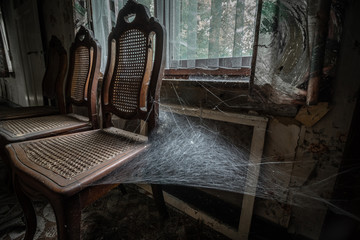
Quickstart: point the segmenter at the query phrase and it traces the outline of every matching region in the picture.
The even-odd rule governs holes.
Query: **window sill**
[[[186,78],[186,76],[232,76],[249,77],[251,73],[251,68],[228,69],[224,68],[212,69],[207,69],[195,68],[193,69],[165,69],[165,76],[170,77],[176,78],[177,77],[181,77]]]
[[[249,77],[238,79],[217,78],[213,78],[197,77],[189,76],[189,78],[188,79],[180,78],[163,78],[163,84],[174,84],[184,86],[194,86],[192,87],[201,86],[208,86],[208,87],[221,89],[223,88],[227,90],[231,89],[236,90],[244,90],[248,91],[249,89]]]
[[[163,79],[161,91],[161,104],[181,105],[182,106],[205,109],[209,109],[237,113],[248,114],[249,112],[256,112],[262,115],[268,115],[290,117],[294,117],[297,112],[297,106],[295,105],[269,103],[265,104],[261,102],[252,101],[249,97],[249,89],[250,85],[248,81],[219,80],[203,79],[193,79],[190,77],[185,79],[181,78],[175,78],[171,79],[167,78]]]
[[[249,87],[251,68],[229,69],[220,68],[216,69],[201,69],[197,68],[195,69],[166,69],[163,80],[165,82],[169,82],[184,85],[200,86],[205,85],[214,88],[226,88],[228,91],[230,87],[231,88],[241,90],[249,90]]]

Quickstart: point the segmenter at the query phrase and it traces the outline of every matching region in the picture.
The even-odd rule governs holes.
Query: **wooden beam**
[[[254,126],[266,128],[268,120],[266,117],[248,115],[236,113],[203,109],[190,107],[185,107],[178,105],[165,104],[161,104],[160,108],[164,111],[171,112],[184,115],[209,119],[220,121],[228,122],[245,125],[256,127]]]
[[[246,180],[245,191],[242,203],[242,209],[240,217],[238,232],[239,234],[239,239],[247,239],[249,234],[252,217],[254,203],[259,174],[263,150],[266,131],[266,128],[257,126],[254,127],[252,141],[251,146],[249,163],[247,175]]]

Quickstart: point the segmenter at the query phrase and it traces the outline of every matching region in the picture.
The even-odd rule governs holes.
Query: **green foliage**
[[[173,36],[174,46],[174,51],[173,58],[178,60],[183,59],[204,59],[213,58],[236,57],[247,55],[251,55],[252,49],[255,26],[256,1],[245,2],[241,0],[183,0],[181,1],[175,1],[175,13],[178,17],[174,18],[179,20],[179,26],[172,26],[175,30],[175,36]]]
[[[262,10],[261,15],[262,13],[262,19],[260,29],[260,33],[264,34],[265,33],[271,33],[277,30],[278,23],[279,3],[276,1],[264,1],[263,3]]]

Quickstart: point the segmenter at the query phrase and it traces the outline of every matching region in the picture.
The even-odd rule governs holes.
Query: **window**
[[[251,63],[252,49],[253,45],[257,2],[252,0],[184,0],[168,1],[157,1],[162,3],[166,11],[162,11],[164,17],[159,16],[163,21],[168,30],[168,34],[169,44],[168,49],[169,55],[167,68],[233,68],[250,67]]]
[[[173,69],[204,69],[231,68],[233,69],[246,68],[250,69],[255,28],[257,1],[249,0],[140,0],[136,1],[147,6],[150,10],[151,15],[155,16],[166,26],[168,43],[167,50],[167,62],[166,67]],[[124,6],[127,0],[91,0],[92,6],[93,21],[95,36],[99,41],[103,48],[102,71],[104,71],[107,59],[107,37],[115,24],[118,11]]]
[[[9,77],[9,73],[12,72],[13,72],[12,65],[10,57],[10,52],[5,29],[5,25],[3,20],[3,16],[1,10],[0,8],[0,10],[0,57],[0,77]]]

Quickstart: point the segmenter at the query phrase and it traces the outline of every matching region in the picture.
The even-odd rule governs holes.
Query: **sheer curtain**
[[[164,9],[158,10],[158,16],[163,20],[168,31],[169,46],[168,47],[169,57],[168,67],[173,68],[219,68],[217,67],[231,68],[250,67],[254,37],[257,5],[257,1],[251,0],[176,0],[172,1],[162,0],[158,0],[157,2],[164,5]]]
[[[95,38],[98,40],[102,48],[102,53],[101,72],[104,73],[106,65],[108,52],[108,36],[114,26],[115,26],[118,13],[125,4],[126,4],[127,0],[91,0],[92,8],[92,14]],[[147,6],[150,10],[152,15],[154,14],[154,5],[152,0],[140,0],[136,1],[143,4]]]
[[[166,26],[168,43],[167,50],[167,68],[231,68],[250,67],[252,52],[256,17],[257,1],[250,0],[143,0],[136,1],[149,7],[152,16],[156,15],[156,17]],[[92,0],[93,21],[95,36],[99,41],[103,49],[103,58],[101,70],[104,71],[106,63],[107,51],[107,37],[116,22],[117,13],[125,4],[127,0]]]

